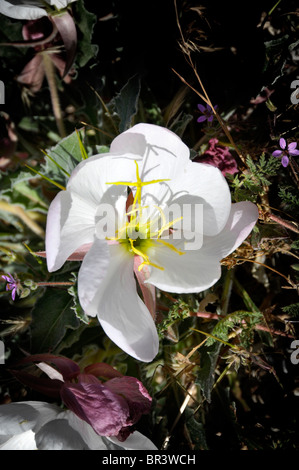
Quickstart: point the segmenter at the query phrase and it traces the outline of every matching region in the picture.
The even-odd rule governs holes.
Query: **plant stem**
[[[66,133],[62,114],[59,97],[57,87],[54,67],[53,63],[48,53],[44,52],[42,54],[45,73],[47,81],[49,86],[53,111],[59,133],[61,137],[66,137]]]
[[[39,287],[43,287],[45,286],[50,287],[65,286],[69,286],[74,285],[74,282],[38,282],[36,283]]]

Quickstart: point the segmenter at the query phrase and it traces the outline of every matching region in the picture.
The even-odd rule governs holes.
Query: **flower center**
[[[110,182],[105,184],[123,185],[136,188],[134,199],[132,204],[126,214],[126,223],[116,233],[116,237],[108,238],[122,244],[134,255],[141,256],[143,261],[138,268],[139,271],[146,265],[155,267],[161,270],[165,269],[157,264],[151,262],[147,253],[148,249],[156,244],[162,244],[170,249],[180,255],[185,253],[176,248],[171,244],[160,238],[162,234],[170,230],[174,223],[182,219],[182,217],[177,218],[167,223],[163,210],[158,206],[153,206],[159,211],[159,216],[152,220],[144,220],[142,216],[143,210],[149,206],[142,206],[141,201],[141,194],[143,186],[169,181],[169,179],[160,179],[143,182],[140,177],[138,165],[137,161],[134,161],[136,166],[136,182]]]

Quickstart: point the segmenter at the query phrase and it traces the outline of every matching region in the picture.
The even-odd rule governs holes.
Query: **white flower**
[[[45,3],[54,8],[58,10],[66,8],[68,4],[69,4],[77,0],[74,0],[13,0],[0,0],[0,12],[6,16],[16,19],[25,20],[35,20],[44,16],[48,15],[45,9]]]
[[[0,406],[0,450],[118,450],[157,450],[153,443],[143,435],[136,431],[132,434],[123,442],[113,438],[102,437],[95,433],[90,425],[76,416],[71,410],[63,411],[58,406],[43,402],[30,401],[26,402],[18,402]]]
[[[148,309],[137,293],[134,271],[140,282],[140,274],[144,276],[142,286],[149,285],[169,292],[184,293],[200,292],[214,285],[221,276],[220,260],[236,249],[250,233],[258,217],[257,207],[248,201],[232,204],[228,185],[220,170],[209,165],[192,162],[189,157],[189,150],[179,137],[165,128],[148,124],[138,124],[114,139],[109,152],[86,159],[75,168],[68,182],[66,190],[59,192],[49,207],[46,231],[46,249],[48,269],[54,271],[60,268],[67,259],[76,259],[76,252],[86,252],[78,276],[78,290],[80,302],[87,315],[97,316],[106,334],[123,350],[137,359],[147,362],[152,360],[158,352],[159,343],[154,321]],[[179,209],[179,216],[170,214],[169,207]],[[105,219],[103,208],[112,208]],[[190,243],[191,235],[197,243]],[[128,198],[128,186],[132,192]],[[104,227],[109,230],[105,236]]]

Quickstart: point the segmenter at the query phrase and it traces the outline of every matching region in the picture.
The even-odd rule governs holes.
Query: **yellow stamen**
[[[122,228],[116,231],[116,236],[107,238],[110,240],[117,241],[121,243],[130,243],[130,249],[134,255],[140,256],[143,261],[139,266],[137,270],[141,271],[144,266],[152,266],[163,271],[164,268],[154,263],[150,262],[149,257],[139,246],[145,243],[145,247],[152,245],[156,242],[162,244],[170,249],[180,255],[185,254],[183,252],[164,240],[160,239],[161,235],[178,221],[182,220],[181,216],[169,222],[166,222],[166,217],[163,211],[159,206],[155,206],[159,211],[162,222],[162,227],[154,233],[150,233],[150,227],[159,220],[159,216],[153,221],[141,222],[142,216],[142,209],[148,208],[150,206],[141,206],[141,199],[142,187],[153,184],[169,181],[171,179],[160,179],[144,182],[140,179],[138,164],[135,159],[136,171],[136,181],[134,182],[123,181],[111,182],[107,182],[106,184],[122,185],[136,188],[134,199],[130,209],[126,214],[128,220]],[[136,232],[142,235],[136,239],[131,238],[133,229]]]
[[[154,239],[153,242],[156,242],[161,243],[169,248],[173,251],[180,255],[182,255],[186,253],[178,249],[173,245],[172,244],[165,241],[166,240],[158,239]]]
[[[142,257],[144,261],[139,265],[138,269],[140,272],[144,265],[149,265],[157,268],[161,270],[164,270],[164,268],[156,264],[150,262],[148,256],[140,250],[135,247],[134,244],[134,240],[130,239],[129,239],[131,246],[132,251],[137,255]]]
[[[170,181],[170,179],[162,179],[152,180],[147,182],[143,182],[140,178],[139,171],[138,163],[135,159],[134,162],[136,166],[136,182],[106,182],[106,184],[123,185],[131,187],[132,186],[136,187],[136,192],[133,203],[133,207],[134,209],[138,200],[138,205],[139,205],[141,209],[141,191],[143,186],[148,186],[146,185],[154,184],[167,181]]]

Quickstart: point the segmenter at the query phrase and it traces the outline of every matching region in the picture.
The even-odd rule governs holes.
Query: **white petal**
[[[161,175],[163,172],[167,175],[164,178],[174,178],[179,175],[181,168],[189,162],[190,152],[188,148],[177,135],[168,129],[157,125],[140,123],[134,126],[115,138],[111,144],[110,151],[113,153],[132,153],[142,157],[142,163],[140,169],[140,176],[143,181],[154,179],[163,178]]]
[[[89,306],[98,290],[105,279],[109,268],[110,260],[110,251],[107,243],[96,239],[88,253],[84,258],[78,274],[78,293],[81,306],[89,316],[96,316],[97,312],[96,309],[92,310]]]
[[[68,410],[65,413],[65,417],[68,421],[71,427],[78,432],[84,441],[87,445],[89,450],[107,450],[107,447],[103,440],[101,436],[97,434],[89,424],[78,417],[72,412]]]
[[[0,450],[37,450],[37,448],[35,440],[35,435],[33,431],[29,430],[25,432],[11,437],[8,440],[2,444],[0,444]]]
[[[134,156],[125,153],[124,155],[102,154],[91,157],[79,163],[72,173],[67,185],[67,189],[77,193],[81,197],[89,201],[93,204],[99,204],[102,198],[103,194],[111,188],[115,182],[132,181],[136,181],[136,167],[134,161]],[[126,193],[126,186],[119,186],[125,195]]]
[[[71,254],[78,248],[83,245],[93,241],[95,230],[95,224],[96,204],[89,203],[76,195],[68,191],[62,191],[55,196],[50,206],[48,213],[46,231],[46,249],[48,270],[51,272],[60,268]]]
[[[124,351],[137,359],[147,362],[151,361],[156,355],[158,351],[159,343],[155,324],[148,310],[138,295],[133,270],[134,257],[121,245],[110,245],[110,261],[107,274],[103,280],[93,280],[90,284],[90,273],[94,273],[96,279],[98,270],[101,265],[100,251],[98,247],[98,241],[96,241],[84,259],[79,272],[78,285],[80,303],[83,292],[87,292],[85,299],[92,298],[91,302],[86,305],[85,300],[83,307],[86,313],[92,316],[96,314],[106,334]]]
[[[29,4],[23,4],[23,2],[19,2],[17,5],[16,2],[12,2],[4,0],[0,0],[0,13],[12,18],[22,20],[34,20],[42,17],[47,15],[46,11],[43,8],[39,8],[39,6],[42,6],[42,2],[38,2],[30,1],[31,5]],[[37,6],[33,5],[36,4]]]
[[[145,436],[136,430],[135,432],[130,435],[129,436],[124,442],[120,442],[117,438],[111,437],[107,437],[107,439],[119,446],[120,446],[127,450],[158,450],[156,446]]]
[[[36,440],[37,448],[40,450],[87,450],[87,446],[86,444],[78,432],[70,426],[68,420],[64,419],[57,419],[47,422],[36,434],[35,438]]]
[[[63,375],[56,369],[48,364],[41,362],[39,363],[37,363],[36,366],[40,368],[44,373],[48,375],[48,377],[52,379],[53,380],[59,380],[62,382],[64,382]]]
[[[177,135],[168,129],[163,127],[150,124],[141,123],[134,126],[118,136],[113,141],[110,148],[110,152],[119,154],[126,152],[130,153],[134,155],[139,167],[139,173],[142,181],[148,181],[162,179],[176,179],[181,173],[189,161],[190,153],[188,148]],[[152,196],[156,203],[163,198],[168,189],[163,182],[142,187],[142,193],[145,198],[148,193]],[[145,205],[148,202],[144,200]]]
[[[18,403],[12,403],[0,406],[0,435],[11,435],[20,434],[27,431],[32,429],[37,422],[39,415],[38,411],[33,407],[25,402],[20,402]]]
[[[67,5],[77,0],[46,0],[50,5],[55,6],[59,9],[62,9],[67,7]]]
[[[249,201],[243,201],[238,203],[232,204],[229,218],[225,227],[220,234],[215,237],[207,237],[204,244],[210,252],[220,259],[224,258],[234,251],[247,237],[251,232],[258,219],[259,214],[257,206]]]
[[[219,260],[214,258],[211,253],[202,248],[198,250],[192,250],[184,251],[184,240],[172,240],[170,239],[166,241],[185,253],[180,255],[168,247],[161,244],[155,244],[147,253],[151,262],[157,264],[163,268],[163,271],[151,266],[151,274],[147,282],[166,292],[183,293],[201,292],[215,284],[221,275],[221,270]]]
[[[229,217],[231,205],[231,199],[229,187],[221,171],[211,165],[203,164],[190,161],[178,178],[168,183],[172,194],[172,198],[167,204],[179,204],[182,208],[184,204],[202,204],[203,208],[203,229],[202,233],[206,235],[215,235],[223,229]],[[187,227],[189,224],[188,215],[182,211],[183,221]]]
[[[160,245],[152,247],[147,253],[151,262],[157,263],[164,268],[164,272],[152,267],[148,282],[165,291],[179,293],[201,292],[215,284],[221,276],[221,268],[220,261],[236,249],[242,243],[252,230],[258,218],[258,210],[255,205],[247,201],[232,204],[229,218],[225,227],[219,234],[213,237],[204,236],[202,247],[197,250],[186,250],[184,255],[179,255],[166,246]],[[184,252],[184,240],[173,240],[173,245]]]

